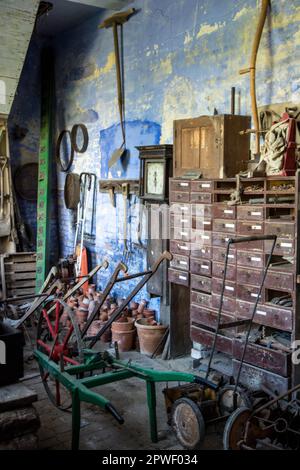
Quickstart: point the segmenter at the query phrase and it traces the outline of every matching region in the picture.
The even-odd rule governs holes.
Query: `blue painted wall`
[[[113,150],[121,141],[117,103],[112,30],[99,30],[98,25],[111,11],[84,22],[81,26],[60,35],[53,41],[56,52],[56,104],[57,110],[56,135],[63,128],[71,128],[74,123],[82,122],[87,125],[90,137],[90,144],[86,154],[76,156],[72,172],[92,171],[100,178],[138,178],[138,161],[135,146],[145,144],[172,143],[173,120],[205,114],[212,114],[215,108],[221,113],[230,112],[230,88],[236,86],[238,98],[238,113],[250,114],[251,107],[248,75],[240,76],[239,69],[248,67],[256,21],[258,17],[260,1],[254,0],[136,0],[131,4],[140,11],[124,27],[124,57],[127,145],[129,149],[129,156],[123,165],[118,164],[109,171],[108,160]],[[257,63],[258,88],[257,92],[259,105],[275,102],[292,101],[300,104],[299,56],[300,48],[300,0],[272,0],[270,13],[263,35]],[[118,198],[116,211],[110,206],[108,196],[97,193],[97,204],[96,245],[92,249],[95,259],[99,260],[106,256],[112,260],[112,264],[119,260],[122,252],[123,200]],[[58,172],[58,194],[61,255],[67,255],[73,251],[74,219],[63,203],[64,173]],[[132,255],[130,261],[130,270],[135,271],[145,267],[145,252],[138,247],[136,238],[137,212],[135,209],[131,219]]]

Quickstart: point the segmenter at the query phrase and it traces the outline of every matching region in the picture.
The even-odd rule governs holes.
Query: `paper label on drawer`
[[[179,186],[184,187],[188,187],[189,185],[189,183],[179,183]]]
[[[225,286],[225,289],[229,291],[234,291],[234,287],[229,286]]]
[[[261,230],[262,228],[262,226],[258,225],[253,225],[251,226],[252,230]]]
[[[201,265],[201,269],[207,269],[208,271],[209,267],[210,266],[203,265]]]
[[[184,276],[179,276],[179,279],[182,280],[186,281],[188,279]]]
[[[209,221],[205,221],[204,220],[203,225],[210,225],[210,222]]]
[[[280,246],[286,248],[292,248],[292,243],[280,243]]]
[[[178,244],[178,248],[182,250],[188,251],[190,249],[188,247],[179,245]]]
[[[208,183],[204,183],[206,184],[202,184],[201,187],[204,188],[210,188],[210,184]]]
[[[252,293],[251,292],[251,297],[257,298],[258,296],[258,294]]]
[[[203,235],[203,237],[201,238],[208,240],[210,237],[207,235]]]
[[[181,219],[181,223],[188,223],[188,219]]]
[[[224,239],[227,243],[229,240],[229,238],[227,237]]]
[[[224,227],[229,228],[233,228],[236,226],[233,224],[228,223],[224,225],[226,226]]]
[[[186,267],[187,263],[186,261],[180,261],[179,264],[181,265],[185,265]]]
[[[183,236],[188,236],[188,233],[186,232],[180,232],[180,235]]]
[[[223,214],[233,214],[233,210],[228,210],[226,208],[223,212],[225,213]]]
[[[256,262],[260,262],[261,260],[261,258],[255,257],[251,257],[250,260]]]
[[[234,257],[234,255],[230,254],[229,253],[228,258],[233,259]]]
[[[267,314],[266,312],[259,310],[258,311],[257,309],[256,314],[264,316],[268,315]]]
[[[180,207],[180,210],[183,211],[187,211],[190,209],[187,207]]]
[[[261,212],[251,212],[251,215],[254,216],[261,216]]]

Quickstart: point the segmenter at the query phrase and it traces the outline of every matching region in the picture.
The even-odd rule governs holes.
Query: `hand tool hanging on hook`
[[[113,28],[114,42],[114,47],[116,67],[117,88],[118,98],[119,115],[120,119],[120,125],[122,133],[122,138],[123,140],[121,146],[113,152],[108,164],[109,168],[113,166],[126,152],[126,141],[124,107],[124,78],[121,72],[121,57],[119,43],[118,30],[118,26],[122,26],[136,11],[133,7],[129,10],[124,12],[117,13],[108,18],[102,23],[100,24],[99,28]]]

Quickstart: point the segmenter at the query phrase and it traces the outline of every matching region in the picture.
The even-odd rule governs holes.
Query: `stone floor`
[[[161,392],[166,384],[157,384],[157,413],[159,437],[159,442],[155,444],[151,442],[149,429],[145,382],[136,378],[107,385],[101,387],[101,392],[104,396],[109,397],[115,407],[125,419],[125,423],[120,425],[107,413],[102,411],[94,405],[82,404],[80,449],[91,450],[159,450],[182,449],[171,430],[166,421],[166,414],[163,395]],[[58,411],[49,400],[40,379],[35,361],[31,359],[29,351],[27,351],[26,374],[24,383],[30,388],[36,391],[38,395],[38,402],[34,404],[40,415],[41,423],[39,434],[39,444],[41,449],[70,449],[71,441],[71,413]],[[190,364],[190,357],[171,361],[152,360],[136,352],[122,353],[122,359],[129,359],[146,367],[164,370],[178,370],[187,371]],[[222,425],[209,427],[202,449],[222,449]]]

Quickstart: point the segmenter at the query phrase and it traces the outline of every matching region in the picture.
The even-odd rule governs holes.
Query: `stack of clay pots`
[[[166,328],[158,323],[155,318],[156,312],[154,310],[147,308],[147,301],[142,299],[139,303],[132,301],[127,309],[126,307],[119,318],[107,329],[100,339],[103,343],[118,343],[118,347],[121,352],[128,351],[139,346],[142,353],[151,355],[157,344],[157,340],[164,332]],[[96,292],[94,285],[89,285],[88,291],[85,294],[81,292],[76,293],[67,300],[67,305],[73,309],[78,326],[82,330],[93,312],[101,297],[101,292]],[[86,334],[91,337],[96,336],[113,314],[123,299],[116,301],[112,298],[108,297],[103,304],[98,315],[91,324]],[[64,327],[69,327],[71,323],[67,309],[65,310],[59,318]],[[145,347],[145,337],[147,337],[146,341],[147,345]],[[147,327],[146,332],[144,327]]]

